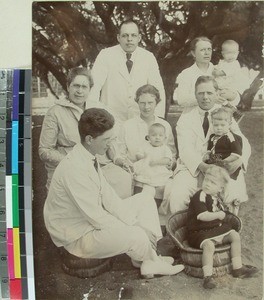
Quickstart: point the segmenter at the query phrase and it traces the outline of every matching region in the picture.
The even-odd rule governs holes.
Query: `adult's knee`
[[[170,209],[171,213],[175,213],[181,210],[187,209],[190,201],[190,193],[186,190],[183,189],[176,186],[175,185],[172,190],[169,197]]]
[[[176,175],[173,181],[170,186],[171,188],[170,192],[167,193],[167,197],[169,201],[171,213],[174,213],[181,210],[188,208],[189,202],[190,202],[190,198],[195,192],[197,188],[197,179],[192,177],[192,176],[185,172],[184,174],[178,173],[180,174]]]
[[[147,244],[149,243],[149,239],[146,233],[141,227],[137,226],[132,226],[130,232],[128,234],[127,238],[130,239],[131,243],[136,245],[137,244],[142,245]]]

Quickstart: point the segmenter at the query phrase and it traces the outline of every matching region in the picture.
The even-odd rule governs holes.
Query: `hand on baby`
[[[126,171],[131,172],[133,173],[134,171],[133,162],[132,164],[129,160],[125,159],[123,160],[123,164],[122,166]]]
[[[223,160],[223,162],[224,166],[226,170],[227,170],[229,174],[233,174],[238,168],[242,166],[243,163],[241,158],[237,156],[230,156]]]
[[[237,94],[236,92],[230,89],[226,88],[223,89],[219,91],[219,97],[221,102],[223,99],[228,101],[232,101],[236,98]]]
[[[207,151],[204,155],[202,159],[203,162],[208,161],[210,157],[210,151]]]
[[[166,166],[166,167],[168,170],[172,170],[172,168],[174,167],[174,163],[176,167],[176,162],[171,160],[170,161]]]

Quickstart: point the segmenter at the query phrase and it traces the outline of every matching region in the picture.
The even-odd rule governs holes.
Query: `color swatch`
[[[33,256],[32,235],[32,219],[31,210],[32,206],[31,189],[31,119],[30,102],[31,70],[0,70],[0,200],[0,277],[1,281],[0,290],[0,299],[35,299]]]

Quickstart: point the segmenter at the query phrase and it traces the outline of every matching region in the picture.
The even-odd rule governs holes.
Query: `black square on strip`
[[[25,95],[23,94],[19,94],[19,114],[24,114],[24,103]]]
[[[23,138],[19,138],[18,143],[18,159],[20,162],[24,161],[24,140]]]
[[[24,92],[25,90],[25,70],[20,70],[19,79],[19,92]]]
[[[19,195],[19,209],[24,209],[24,186],[19,186],[19,191],[18,189]]]
[[[19,186],[23,186],[24,184],[24,162],[19,162],[18,165],[18,182]]]
[[[21,276],[23,277],[27,277],[27,270],[26,259],[26,255],[22,255],[20,256],[21,266]],[[28,299],[26,298],[22,297],[24,298],[22,299]]]
[[[25,220],[24,213],[24,209],[19,209],[19,224],[20,232],[23,232],[24,234],[25,230]]]
[[[24,115],[19,115],[19,138],[24,138]]]
[[[26,244],[25,233],[20,231],[20,235],[19,233],[20,239],[20,254],[22,255],[26,255]]]

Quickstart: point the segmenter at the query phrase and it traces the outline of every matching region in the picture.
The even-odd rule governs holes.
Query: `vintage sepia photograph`
[[[35,1],[32,6],[32,198],[34,264],[36,299],[116,300],[121,299],[147,300],[186,299],[263,299],[263,141],[264,92],[263,79],[263,25],[264,1],[80,1]]]

